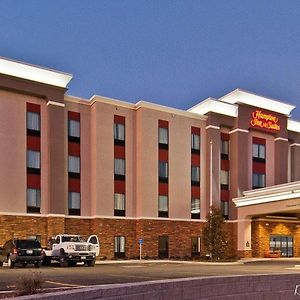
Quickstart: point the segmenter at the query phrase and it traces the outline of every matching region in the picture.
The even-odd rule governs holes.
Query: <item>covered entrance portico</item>
[[[242,197],[233,199],[238,211],[237,230],[237,239],[238,255],[241,257],[300,257],[300,181],[291,183],[254,190],[244,192]]]

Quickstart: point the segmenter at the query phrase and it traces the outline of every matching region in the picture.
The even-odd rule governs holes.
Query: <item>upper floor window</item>
[[[191,179],[192,185],[199,185],[200,181],[200,167],[198,166],[192,166],[191,169]]]
[[[30,213],[38,213],[40,212],[41,200],[41,196],[40,189],[27,188],[27,212]]]
[[[34,131],[40,131],[40,113],[27,111],[27,130]]]
[[[228,189],[229,181],[229,172],[225,170],[221,170],[220,173],[220,180],[221,188],[224,189]]]
[[[74,120],[70,119],[68,121],[68,136],[71,137],[80,138],[80,122],[78,120]]]
[[[228,159],[229,153],[229,141],[227,140],[221,140],[221,158],[224,159]]]
[[[253,178],[252,185],[253,189],[260,188],[266,187],[265,186],[265,174],[253,173],[253,177],[252,180]]]
[[[31,170],[34,173],[39,173],[40,171],[40,153],[39,151],[27,150],[27,169],[31,174]]]
[[[115,179],[122,180],[126,179],[125,178],[125,159],[115,158],[114,161],[114,173]]]
[[[159,194],[158,203],[158,216],[161,217],[166,217],[167,219],[168,215],[168,196],[160,195]]]
[[[115,193],[114,196],[114,216],[125,216],[125,194]]]
[[[259,144],[253,143],[253,159],[256,160],[264,162],[266,157],[266,148],[264,144]]]
[[[68,204],[69,214],[72,215],[80,215],[80,211],[81,201],[80,199],[81,197],[79,192],[69,192],[68,195]]]
[[[159,128],[159,144],[166,145],[168,145],[168,128]]]
[[[193,134],[192,132],[191,137],[191,149],[193,150],[200,151],[200,135],[196,134]]]
[[[125,141],[125,125],[123,124],[118,123],[114,123],[114,139],[118,141]]]
[[[191,203],[191,218],[194,219],[200,219],[200,199],[198,198],[192,198]]]
[[[168,180],[168,163],[163,161],[159,161],[159,181],[162,182],[167,182]]]
[[[68,172],[71,173],[80,173],[80,157],[78,156],[68,156]]]
[[[226,220],[229,218],[229,202],[227,201],[221,201],[221,212],[223,216]]]

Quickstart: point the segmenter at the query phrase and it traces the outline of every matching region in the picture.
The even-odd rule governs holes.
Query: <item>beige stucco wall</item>
[[[41,104],[41,112],[42,124],[41,129],[42,133],[41,150],[42,154],[41,163],[41,187],[44,194],[41,200],[41,212],[47,212],[47,186],[46,182],[47,172],[47,153],[45,144],[42,143],[46,140],[45,120],[42,119],[45,115],[46,103],[44,100],[33,97],[5,91],[1,90],[0,93],[0,162],[1,169],[0,176],[0,189],[1,191],[0,212],[5,212],[26,213],[26,102]]]
[[[126,142],[125,146],[126,160],[126,217],[131,217],[135,216],[135,198],[134,189],[135,167],[134,163],[135,151],[135,120],[134,111],[125,107],[98,102],[96,102],[92,105],[91,120],[91,170],[92,186],[91,191],[92,211],[92,215],[105,216],[113,216],[114,212],[114,140],[113,131],[114,115],[118,115],[125,116],[126,122]]]

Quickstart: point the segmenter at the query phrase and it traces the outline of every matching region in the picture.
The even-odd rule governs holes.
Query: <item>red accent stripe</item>
[[[229,134],[225,133],[221,133],[221,140],[225,140],[229,141],[229,136],[230,138]]]
[[[166,183],[159,183],[159,195],[166,196],[168,196],[168,184]]]
[[[260,144],[265,145],[266,144],[266,140],[261,138],[255,137],[253,137],[253,143],[256,144]]]
[[[68,111],[68,119],[73,120],[80,121],[80,113],[76,112]]]
[[[68,145],[68,154],[74,156],[80,156],[80,144],[76,143],[69,142]]]
[[[226,160],[222,159],[221,162],[221,170],[229,171],[230,169],[229,164],[229,160]]]
[[[124,124],[125,126],[125,117],[123,116],[118,115],[114,115],[114,122],[120,124]]]
[[[27,149],[32,150],[40,151],[41,147],[41,142],[40,137],[34,136],[27,136]]]
[[[191,127],[191,133],[196,135],[200,135],[200,128],[196,127]]]
[[[200,187],[194,186],[192,186],[191,189],[191,194],[192,198],[199,198],[200,200]]]
[[[168,162],[168,150],[166,149],[159,149],[159,161]]]
[[[68,188],[69,192],[80,192],[80,179],[70,178],[68,180]]]
[[[253,161],[253,171],[254,173],[265,174],[266,172],[266,165],[265,163],[257,162]]]
[[[40,180],[41,182],[40,178],[40,175],[31,174],[27,174],[27,187],[29,188],[40,189],[41,185]]]
[[[28,113],[29,112],[33,112],[40,113],[40,105],[31,103],[26,103]]]
[[[192,154],[191,157],[191,165],[194,166],[199,166],[200,164],[200,155],[198,154]]]
[[[168,128],[169,123],[168,122],[168,121],[163,120],[159,120],[158,122],[159,128]]]
[[[121,181],[115,180],[114,183],[114,192],[117,193],[124,193],[125,195],[125,181]]]
[[[229,201],[230,197],[229,190],[221,190],[221,200],[224,201]]]
[[[125,160],[125,148],[124,146],[116,145],[114,147],[114,157],[117,158],[124,158]]]

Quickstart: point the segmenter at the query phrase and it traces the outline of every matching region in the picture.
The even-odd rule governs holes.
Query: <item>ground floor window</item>
[[[191,255],[195,257],[196,256],[200,256],[200,237],[192,237],[191,240]]]
[[[169,237],[167,236],[159,236],[158,249],[159,258],[168,258],[169,256]]]
[[[115,237],[114,246],[114,254],[116,258],[124,258],[125,256],[125,237],[123,236],[117,236]]]
[[[293,255],[293,238],[292,236],[276,235],[271,235],[270,238],[270,251],[274,252],[279,250],[281,254],[282,257],[292,257]]]

